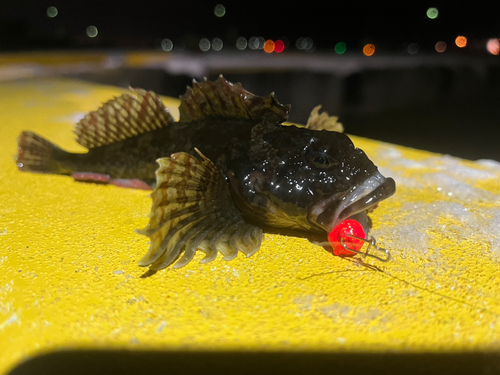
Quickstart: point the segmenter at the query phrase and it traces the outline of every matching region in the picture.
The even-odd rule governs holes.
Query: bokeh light
[[[259,42],[258,37],[253,36],[249,39],[248,46],[249,48],[253,50],[257,50],[259,47]]]
[[[284,51],[285,47],[285,43],[281,40],[277,40],[274,44],[274,50],[276,53],[280,53]]]
[[[214,14],[218,17],[223,17],[225,15],[226,11],[225,7],[221,4],[217,4],[214,9]]]
[[[443,41],[438,41],[435,45],[435,50],[440,53],[445,52],[446,48],[447,48],[447,44]]]
[[[201,51],[205,52],[209,50],[211,45],[210,41],[206,38],[202,38],[199,43],[199,47]]]
[[[166,38],[161,41],[161,49],[168,52],[169,50],[170,52],[173,48],[173,43],[170,39]]]
[[[432,8],[428,8],[426,14],[429,19],[436,19],[438,17],[439,13],[437,8],[431,7]]]
[[[260,36],[261,37],[256,38],[258,39],[258,49],[263,49],[265,44],[265,40],[264,38]]]
[[[373,44],[366,44],[363,48],[363,54],[366,56],[372,56],[375,52],[375,45]]]
[[[412,55],[414,55],[418,53],[419,49],[419,45],[416,43],[410,43],[407,48],[407,52]]]
[[[223,47],[223,41],[219,38],[214,38],[212,41],[212,49],[216,51],[220,51]]]
[[[253,50],[262,49],[264,48],[265,40],[263,37],[257,37],[253,36],[249,39],[248,43],[248,47]]]
[[[345,53],[346,51],[346,43],[342,42],[338,42],[335,46],[334,49],[336,53],[341,55]]]
[[[52,6],[49,6],[46,11],[46,13],[49,18],[53,18],[57,16],[58,15],[58,11],[56,7]]]
[[[281,37],[280,39],[284,44],[284,49],[288,49],[289,47],[290,42],[288,38],[285,36]]]
[[[275,43],[270,39],[266,41],[264,45],[264,51],[267,53],[272,53],[274,51]]]
[[[244,37],[239,37],[236,42],[236,48],[240,50],[244,50],[246,49],[248,44],[246,38]]]
[[[313,49],[314,44],[312,39],[308,37],[302,37],[298,38],[295,44],[297,49],[301,50],[310,51]]]
[[[301,37],[297,39],[295,45],[297,49],[301,50],[305,49],[306,43],[306,41],[304,37]]]
[[[91,25],[86,28],[86,32],[87,36],[93,38],[97,36],[98,34],[98,30],[95,26]]]
[[[467,38],[464,36],[457,36],[456,40],[455,38],[455,44],[460,48],[462,48],[466,47],[467,43]]]
[[[492,54],[493,55],[499,55],[500,53],[500,39],[496,38],[492,38],[487,41],[486,49],[487,47],[488,52]]]
[[[307,51],[312,51],[314,46],[314,43],[312,39],[308,37],[305,38],[306,42],[305,49]]]

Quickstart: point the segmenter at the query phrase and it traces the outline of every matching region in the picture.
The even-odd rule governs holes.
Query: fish
[[[78,181],[87,181],[141,189],[151,189],[152,206],[148,226],[138,232],[150,238],[149,251],[138,263],[155,271],[171,266],[177,268],[187,265],[199,250],[206,254],[201,263],[213,261],[220,253],[227,262],[242,253],[248,257],[260,249],[265,231],[275,230],[294,231],[325,239],[332,228],[348,218],[361,222],[368,234],[370,223],[367,214],[382,201],[395,194],[395,183],[392,178],[383,176],[375,165],[361,149],[355,147],[336,117],[319,111],[321,106],[314,107],[305,126],[286,123],[292,106],[279,103],[274,92],[267,96],[253,95],[238,83],[232,84],[221,75],[216,81],[193,82],[181,98],[179,121],[175,120],[156,93],[138,89],[108,101],[95,111],[89,113],[75,126],[76,142],[88,149],[87,153],[69,153],[33,132],[25,131],[19,135],[16,162],[20,171],[58,174],[72,176]]]

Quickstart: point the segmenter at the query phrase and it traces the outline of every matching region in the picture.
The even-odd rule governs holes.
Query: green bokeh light
[[[53,18],[57,16],[58,12],[57,8],[53,6],[49,6],[51,7],[48,7],[46,13],[48,17]]]
[[[95,26],[91,25],[87,27],[86,32],[87,36],[91,38],[93,38],[97,36],[98,34],[98,30]]]
[[[225,15],[226,11],[225,7],[221,4],[217,4],[214,10],[214,14],[218,17],[223,17]]]
[[[432,8],[434,7],[428,9],[426,13],[426,14],[429,19],[435,19],[437,18],[439,13],[437,8]]]
[[[346,43],[342,42],[338,42],[335,46],[334,48],[336,53],[340,54],[341,55],[345,53],[346,51]]]

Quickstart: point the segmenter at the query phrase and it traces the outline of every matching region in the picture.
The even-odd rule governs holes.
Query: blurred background
[[[292,104],[291,121],[305,123],[313,106],[322,104],[325,111],[339,116],[348,133],[474,160],[487,158],[500,161],[500,119],[499,115],[500,81],[500,2],[404,1],[369,2],[359,1],[202,1],[186,0],[178,1],[56,0],[52,1],[0,0],[0,81],[57,75],[123,87],[134,86],[154,90],[161,94],[178,97],[193,78],[215,78],[221,73],[230,81],[242,83],[246,89],[260,95],[266,95],[274,91],[281,103]]]

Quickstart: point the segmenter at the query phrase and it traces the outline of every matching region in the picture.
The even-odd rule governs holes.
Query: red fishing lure
[[[364,230],[361,224],[357,220],[348,219],[338,224],[328,235],[328,240],[333,249],[333,253],[338,256],[352,256],[359,254],[365,257],[371,257],[381,261],[387,262],[391,259],[391,255],[389,251],[383,248],[378,247],[374,238],[373,237],[367,238]],[[365,251],[361,251],[361,250],[366,242],[368,245]],[[372,254],[371,252],[375,252],[381,256]]]

